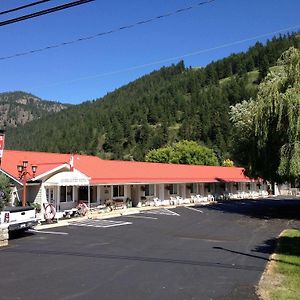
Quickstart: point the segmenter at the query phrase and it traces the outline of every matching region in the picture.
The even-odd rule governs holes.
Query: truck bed
[[[32,207],[5,207],[1,213],[0,216],[0,223],[5,224],[9,225],[8,226],[9,231],[18,230],[23,229],[21,230],[25,230],[34,226],[37,225],[38,221],[35,214],[35,209]]]

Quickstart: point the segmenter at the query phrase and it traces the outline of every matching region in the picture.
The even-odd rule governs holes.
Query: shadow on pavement
[[[283,219],[300,220],[300,198],[292,199],[278,199],[274,198],[272,199],[248,199],[232,200],[222,201],[215,205],[207,206],[207,209],[210,210],[220,211],[226,213],[241,214],[252,218],[265,219]]]
[[[291,245],[293,245],[293,247],[286,248],[284,247],[280,247],[276,249],[276,253],[279,254],[298,256],[300,256],[300,238],[291,238],[281,237],[279,238],[280,244],[288,243],[286,244]],[[286,264],[295,266],[300,267],[300,264],[298,263],[291,262],[280,259],[266,257],[238,251],[229,249],[222,247],[218,247],[216,246],[211,248],[218,250],[224,251],[244,256],[258,259],[268,261],[273,261],[280,262]],[[276,239],[270,239],[272,240],[267,240],[263,246],[259,246],[250,252],[255,252],[267,254],[273,254],[276,243]]]
[[[27,237],[34,235],[35,234],[27,231],[21,230],[16,230],[14,231],[9,232],[9,240],[13,240]]]
[[[9,247],[0,251],[2,252],[13,253],[41,255],[45,255],[66,256],[100,259],[118,260],[135,261],[153,263],[157,263],[178,264],[196,266],[218,268],[222,268],[239,270],[250,271],[261,272],[264,270],[260,267],[248,265],[242,265],[225,263],[217,262],[210,262],[190,260],[177,259],[165,258],[154,257],[136,256],[130,256],[109,254],[93,253],[71,252],[63,251],[31,249],[25,249]]]
[[[266,240],[263,244],[256,247],[255,249],[251,250],[251,252],[261,253],[266,254],[272,254],[274,252],[276,245],[278,241],[278,239],[276,238],[271,238],[273,239]]]
[[[269,261],[271,260],[267,257],[260,256],[242,252],[229,249],[222,247],[215,246],[211,248],[218,250],[221,250],[232,253],[241,255],[245,256],[259,259]]]

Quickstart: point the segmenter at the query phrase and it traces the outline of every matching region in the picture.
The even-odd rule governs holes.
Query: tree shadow
[[[253,258],[261,259],[262,260],[269,261],[271,260],[267,257],[256,255],[251,254],[243,252],[238,251],[225,248],[223,247],[215,246],[211,248],[218,250],[221,250],[235,254],[237,254]]]
[[[250,251],[253,252],[265,254],[272,254],[275,250],[278,240],[277,238],[274,238],[267,240],[262,243],[264,244],[259,245]]]
[[[242,252],[222,247],[216,247],[218,246],[211,247],[216,250],[220,250],[253,258],[268,261],[273,261],[280,262],[286,264],[295,266],[300,267],[299,263],[287,261],[282,259],[274,258],[270,258],[269,255],[274,253],[289,256],[296,256],[300,258],[300,237],[289,237],[283,236],[276,239],[271,239],[267,240],[262,244],[251,250],[251,253]],[[260,252],[262,254],[270,254],[267,256],[259,255]],[[253,253],[258,253],[258,254],[251,254]]]
[[[258,266],[239,264],[234,264],[221,262],[201,261],[197,260],[177,259],[169,258],[153,257],[145,256],[123,255],[114,254],[98,253],[86,253],[82,252],[62,251],[57,250],[35,249],[28,249],[11,247],[7,247],[0,250],[0,253],[12,253],[24,255],[24,254],[41,255],[63,256],[80,257],[85,258],[100,259],[126,261],[130,261],[150,263],[171,264],[187,265],[191,266],[206,267],[216,268],[231,269],[249,271],[261,272],[264,270]]]
[[[300,257],[300,237],[294,237],[280,236],[278,240],[278,246],[276,250],[276,253],[281,254],[292,256],[296,256]]]
[[[270,239],[263,242],[263,244],[259,245],[250,251],[252,252],[266,254],[271,254],[275,252],[276,254],[280,254],[300,257],[300,237],[296,236],[297,237],[279,236],[278,238]]]
[[[288,199],[276,198],[269,199],[263,198],[265,199],[247,199],[233,200],[219,201],[216,205],[205,206],[210,210],[218,211],[226,213],[241,214],[252,218],[265,219],[287,219],[300,221],[300,198],[291,199],[287,198]]]

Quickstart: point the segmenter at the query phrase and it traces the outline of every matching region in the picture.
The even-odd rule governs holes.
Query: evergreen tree
[[[299,42],[297,35],[293,34],[279,37],[271,40],[265,45],[258,43],[245,53],[233,54],[221,60],[214,62],[203,68],[185,68],[183,61],[177,64],[162,68],[138,79],[98,100],[88,101],[79,105],[69,107],[61,112],[44,117],[17,128],[7,130],[7,147],[13,149],[57,152],[100,153],[105,157],[122,159],[126,158],[143,159],[146,152],[150,149],[161,147],[169,143],[183,139],[189,139],[213,147],[219,158],[228,157],[232,140],[232,126],[229,122],[228,107],[257,96],[257,72],[245,73],[263,67],[262,58],[266,57],[271,68],[283,51]],[[27,139],[22,138],[26,135]]]
[[[269,71],[269,63],[268,59],[266,55],[264,55],[259,64],[259,73],[258,82],[261,82],[267,75]]]

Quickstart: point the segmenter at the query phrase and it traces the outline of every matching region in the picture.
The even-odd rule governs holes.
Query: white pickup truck
[[[37,225],[38,221],[36,217],[35,209],[32,207],[5,207],[0,213],[0,224],[4,224],[8,225],[8,229],[9,231],[18,230],[26,230],[33,227],[33,226]]]

